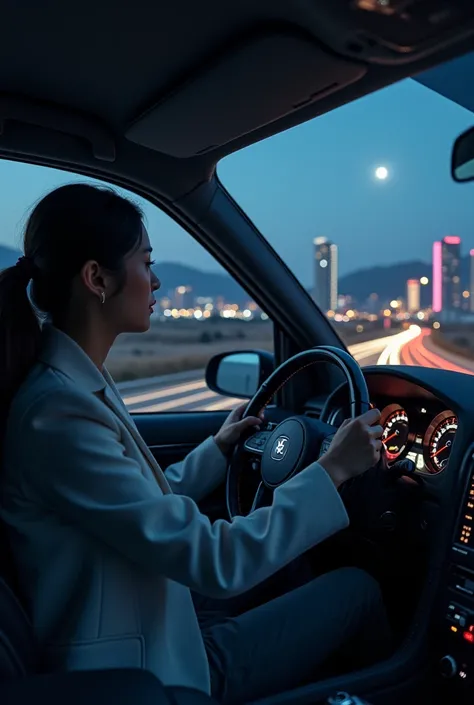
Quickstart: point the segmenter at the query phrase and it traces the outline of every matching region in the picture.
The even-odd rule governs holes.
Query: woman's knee
[[[354,567],[345,567],[334,570],[330,573],[326,574],[341,583],[351,587],[354,591],[363,592],[367,592],[368,594],[381,595],[380,587],[376,579],[362,568]]]
[[[364,570],[356,567],[346,567],[338,569],[327,575],[342,592],[346,600],[350,601],[357,610],[366,615],[372,615],[376,618],[386,614],[381,589],[379,584],[375,578]]]

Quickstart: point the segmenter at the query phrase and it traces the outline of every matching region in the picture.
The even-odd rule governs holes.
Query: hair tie
[[[27,256],[21,256],[17,261],[15,266],[28,280],[32,279],[35,271],[36,267],[32,258]]]

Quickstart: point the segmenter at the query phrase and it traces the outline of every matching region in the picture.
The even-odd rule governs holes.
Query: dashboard
[[[392,464],[404,458],[412,460],[416,468],[415,472],[424,475],[437,475],[443,472],[448,466],[454,442],[458,429],[458,416],[448,403],[444,402],[425,388],[411,382],[386,375],[377,374],[373,375],[367,374],[366,379],[372,404],[381,411],[381,423],[384,429],[382,438],[388,463]],[[337,426],[348,416],[348,411],[338,389],[331,401],[327,417],[328,423]]]
[[[389,567],[394,561],[396,567],[388,582],[394,585],[394,605],[398,594],[404,594],[403,610],[418,595],[416,623],[412,622],[412,639],[418,639],[420,654],[429,654],[430,662],[440,675],[435,681],[443,695],[440,702],[473,702],[474,676],[474,376],[439,369],[397,366],[391,367],[376,366],[363,369],[372,405],[380,409],[384,444],[389,465],[407,457],[414,462],[417,482],[401,482],[393,486],[393,504],[376,506],[383,496],[382,488],[390,487],[388,483],[378,485],[375,474],[370,477],[375,487],[365,486],[366,502],[355,520],[368,516],[370,525],[388,531],[388,539],[380,538]],[[325,399],[315,398],[306,403],[307,412],[318,417],[324,422],[338,427],[350,414],[348,384],[343,383]],[[418,583],[424,591],[413,591],[414,564],[421,564],[420,574],[427,576]],[[396,582],[405,563],[408,569],[400,584]],[[358,495],[354,504],[362,500]],[[390,522],[382,522],[388,515]]]
[[[381,423],[384,429],[382,439],[389,464],[406,457],[410,459],[415,463],[416,471],[421,473],[438,474],[447,468],[454,440],[458,426],[458,418],[451,409],[430,409],[427,404],[412,402],[401,404],[396,402],[386,405],[381,411],[382,416]]]

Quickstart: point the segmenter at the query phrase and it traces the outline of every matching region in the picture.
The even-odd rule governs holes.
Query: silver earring
[[[106,292],[102,291],[101,296],[101,304],[104,304],[106,299],[105,293]]]

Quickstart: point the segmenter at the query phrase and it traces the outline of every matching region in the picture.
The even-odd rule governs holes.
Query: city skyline
[[[347,310],[358,309],[360,313],[390,316],[394,312],[405,315],[417,315],[420,321],[433,317],[444,322],[457,322],[467,313],[474,311],[474,249],[469,249],[469,276],[463,278],[461,269],[462,255],[462,238],[457,235],[447,235],[432,243],[431,277],[432,301],[428,304],[425,296],[423,305],[421,291],[431,282],[427,276],[417,277],[410,276],[406,281],[406,292],[401,296],[394,291],[383,299],[375,287],[372,294],[364,301],[354,299],[353,292],[349,289],[340,292],[337,267],[338,257],[338,245],[322,235],[313,239],[314,260],[312,294],[315,301],[323,311],[332,317]],[[334,252],[334,267],[332,267],[331,252]]]

